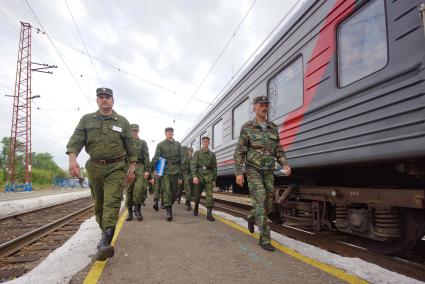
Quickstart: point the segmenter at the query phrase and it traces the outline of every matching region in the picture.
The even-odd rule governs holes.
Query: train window
[[[268,96],[272,103],[269,115],[270,115],[272,119],[277,119],[298,108],[303,105],[303,72],[302,57],[299,57],[270,80],[268,84]]]
[[[249,120],[249,100],[246,100],[240,104],[235,108],[233,110],[233,137],[234,139],[239,137],[240,132],[241,128],[242,125]]]
[[[222,145],[223,139],[223,120],[221,120],[219,121],[213,125],[213,148],[215,148],[221,145]]]
[[[384,68],[388,61],[387,38],[385,8],[384,0],[376,0],[362,8],[358,12],[342,23],[338,31],[338,51],[339,83],[341,87],[346,86]]]

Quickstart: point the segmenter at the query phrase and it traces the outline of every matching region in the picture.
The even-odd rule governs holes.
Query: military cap
[[[203,136],[201,139],[202,142],[204,139],[208,139],[206,140],[210,141],[210,138],[207,136]]]
[[[139,130],[139,125],[137,124],[131,124],[130,127],[132,130]]]
[[[166,129],[165,127],[165,132],[172,131],[174,132],[174,129],[171,127],[167,127]]]
[[[259,96],[255,98],[254,99],[253,104],[262,103],[271,103],[271,101],[266,97],[268,96]]]
[[[104,94],[108,95],[113,96],[113,92],[112,90],[108,88],[103,88],[103,87],[101,88],[97,88],[96,91],[97,96],[102,95],[100,94]]]

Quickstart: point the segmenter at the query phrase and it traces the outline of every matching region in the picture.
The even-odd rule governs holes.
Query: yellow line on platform
[[[324,263],[303,255],[277,242],[273,240],[271,242],[273,246],[284,253],[289,255],[299,260],[315,267],[325,272],[349,283],[369,283],[364,280],[346,272],[343,270]],[[214,215],[216,219],[229,226],[257,239],[259,239],[259,234],[257,233],[251,234],[248,229],[241,226],[233,222],[218,216]],[[205,214],[205,213],[202,209],[202,213]]]
[[[86,284],[90,284],[97,283],[103,271],[107,261],[96,261],[91,268],[83,283]],[[125,219],[127,216],[127,211],[124,211],[124,212],[120,217],[117,224],[114,236],[111,243],[114,247],[117,238],[122,227]]]

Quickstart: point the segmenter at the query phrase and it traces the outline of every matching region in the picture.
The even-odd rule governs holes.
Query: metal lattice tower
[[[32,102],[31,90],[31,25],[28,23],[21,22],[21,26],[19,46],[16,73],[15,87],[13,103],[13,108],[12,123],[8,159],[7,178],[6,191],[12,191],[21,188],[27,191],[32,190],[32,179],[31,170],[32,161],[31,142],[31,100]]]

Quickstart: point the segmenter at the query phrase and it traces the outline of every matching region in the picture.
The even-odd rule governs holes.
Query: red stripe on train
[[[218,164],[216,165],[221,166],[227,165],[234,164],[234,160],[232,159],[228,160],[226,160],[218,163]]]
[[[352,11],[355,0],[338,0],[332,8],[326,18],[325,23],[320,32],[311,56],[307,63],[307,67],[304,74],[304,102],[301,108],[289,114],[284,121],[279,133],[281,144],[286,151],[295,140],[298,132],[299,132],[301,124],[304,118],[304,114],[310,105],[317,90],[319,83],[323,78],[328,67],[321,67],[329,64],[332,56],[334,54],[336,47],[336,25]]]

